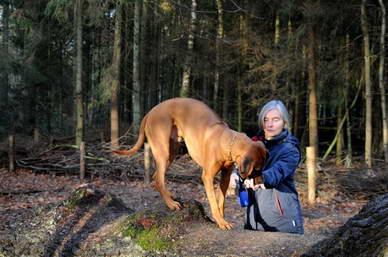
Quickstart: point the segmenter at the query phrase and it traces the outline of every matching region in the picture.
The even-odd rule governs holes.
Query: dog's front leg
[[[223,169],[221,172],[220,190],[219,191],[217,194],[217,201],[218,207],[220,211],[221,217],[224,217],[225,201],[225,197],[229,186],[231,173],[232,173],[232,169]]]
[[[209,203],[211,210],[212,215],[218,225],[221,229],[232,229],[233,225],[225,221],[223,217],[223,213],[221,214],[219,206],[217,202],[216,195],[214,189],[214,177],[218,170],[214,171],[209,169],[204,169],[203,171],[202,178]]]

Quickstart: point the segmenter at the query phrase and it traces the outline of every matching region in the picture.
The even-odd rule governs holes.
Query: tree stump
[[[341,227],[338,230],[334,236],[330,238],[317,243],[311,250],[300,256],[307,257],[317,257],[321,256],[328,257],[346,256],[369,257],[384,257],[388,256],[388,194],[380,196],[366,204],[359,213],[350,219]]]

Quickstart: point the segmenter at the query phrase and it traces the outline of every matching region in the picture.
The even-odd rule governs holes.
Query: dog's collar
[[[234,161],[233,160],[232,151],[232,147],[235,141],[237,136],[236,132],[232,132],[233,134],[232,138],[229,145],[229,152],[230,160]]]

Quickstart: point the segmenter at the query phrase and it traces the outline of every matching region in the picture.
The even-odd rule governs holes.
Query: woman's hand
[[[265,184],[259,184],[255,185],[251,188],[255,191],[259,189],[265,189],[267,188],[263,185]]]
[[[256,184],[255,186],[254,181],[254,179],[245,179],[244,182],[244,184],[246,188],[250,188],[254,190],[262,189],[266,189],[264,185],[265,184],[260,183],[262,184]]]

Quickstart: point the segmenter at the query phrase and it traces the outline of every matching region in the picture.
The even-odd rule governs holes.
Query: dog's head
[[[244,179],[250,176],[254,170],[260,170],[264,165],[268,152],[263,143],[259,141],[255,142],[251,141],[245,141],[244,144],[239,144],[238,148],[238,153],[236,156],[236,162],[240,172],[240,176]]]

